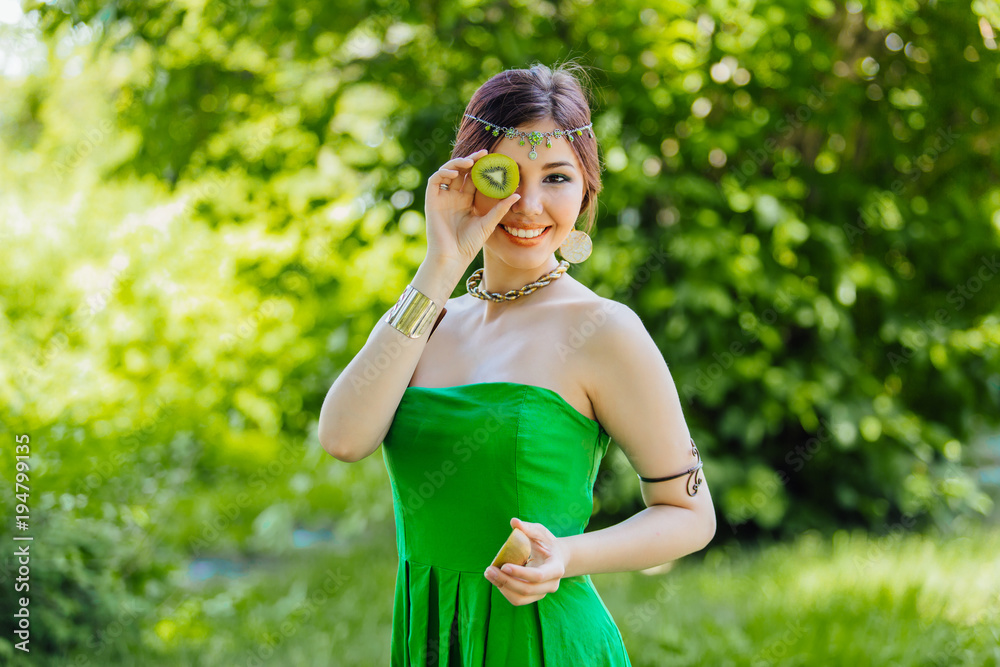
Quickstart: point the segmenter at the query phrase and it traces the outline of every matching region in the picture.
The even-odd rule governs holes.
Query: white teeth
[[[543,228],[539,230],[529,231],[513,229],[504,225],[500,225],[509,233],[520,238],[534,238],[542,234],[548,228]]]

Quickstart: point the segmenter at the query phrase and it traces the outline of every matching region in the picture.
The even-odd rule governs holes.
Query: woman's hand
[[[429,178],[425,198],[425,213],[427,229],[428,256],[447,262],[459,263],[465,268],[473,261],[499,222],[520,197],[517,193],[497,202],[489,212],[482,216],[477,216],[473,207],[475,187],[469,174],[473,164],[488,153],[485,148],[466,157],[452,159],[445,163]],[[440,189],[441,184],[448,185],[448,190]]]
[[[524,566],[518,566],[510,563],[503,565],[502,571],[491,565],[485,572],[486,578],[492,582],[511,603],[517,606],[528,604],[540,600],[547,594],[558,590],[560,580],[565,573],[569,555],[561,543],[543,524],[525,522],[513,517],[510,525],[520,529],[530,538],[532,546],[528,563]]]

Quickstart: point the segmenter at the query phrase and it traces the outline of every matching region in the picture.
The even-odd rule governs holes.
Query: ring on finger
[[[440,184],[439,185],[439,189],[442,190],[449,190],[449,185],[442,183]]]

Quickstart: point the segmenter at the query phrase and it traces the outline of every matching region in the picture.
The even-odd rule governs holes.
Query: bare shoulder
[[[575,317],[580,337],[579,370],[581,374],[581,383],[600,417],[603,408],[606,417],[601,422],[609,426],[615,421],[606,413],[616,411],[620,400],[633,400],[637,394],[662,395],[671,393],[673,382],[663,356],[638,314],[627,305],[607,298],[598,297],[589,304],[581,304],[582,309]]]
[[[619,351],[621,346],[633,343],[639,339],[646,339],[652,344],[652,340],[640,317],[629,306],[611,299],[594,295],[592,299],[580,300],[576,306],[575,318],[588,330],[583,334],[587,336],[586,352],[588,357],[596,358],[601,366],[612,360],[615,353]]]
[[[566,344],[569,349],[561,351],[563,355],[573,354],[578,356],[573,363],[579,374],[581,384],[593,403],[597,401],[600,390],[616,384],[619,378],[627,381],[628,369],[623,356],[630,355],[634,363],[636,354],[643,359],[638,361],[639,365],[648,364],[652,354],[658,355],[658,351],[639,316],[626,304],[591,293],[585,298],[576,298],[566,310],[567,319],[562,325],[569,334]]]

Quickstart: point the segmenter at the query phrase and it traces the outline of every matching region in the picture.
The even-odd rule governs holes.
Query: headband
[[[571,142],[575,141],[575,136],[583,136],[583,131],[587,130],[588,137],[593,138],[591,130],[593,123],[567,130],[563,129],[556,129],[544,133],[535,131],[528,133],[509,127],[500,126],[468,114],[463,115],[484,125],[488,131],[492,132],[493,136],[498,136],[503,131],[508,139],[520,138],[519,145],[523,146],[526,139],[531,145],[531,150],[528,155],[529,159],[534,160],[538,157],[535,148],[545,138],[546,147],[551,147],[551,137],[565,137]]]

